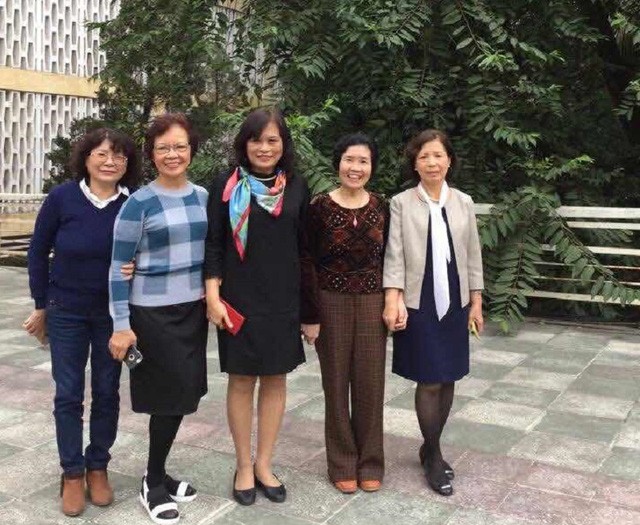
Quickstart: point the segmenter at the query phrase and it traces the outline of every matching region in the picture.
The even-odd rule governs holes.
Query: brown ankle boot
[[[66,515],[71,517],[80,515],[84,511],[85,505],[85,486],[84,475],[81,474],[73,477],[66,477],[62,475],[61,480],[60,495],[62,499],[62,512]]]
[[[114,499],[113,491],[108,480],[107,470],[88,470],[86,476],[86,480],[90,499],[93,504],[97,506],[106,506],[111,504]]]

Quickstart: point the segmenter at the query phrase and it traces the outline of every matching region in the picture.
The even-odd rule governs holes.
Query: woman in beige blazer
[[[424,443],[418,452],[428,483],[438,493],[447,496],[453,493],[452,482],[454,471],[443,458],[440,446],[440,437],[450,411],[454,393],[454,383],[469,373],[469,326],[473,321],[480,332],[483,328],[482,303],[483,276],[480,243],[471,196],[447,186],[446,178],[457,161],[451,142],[443,131],[426,129],[411,140],[406,149],[407,164],[418,184],[394,197],[391,202],[390,232],[385,254],[383,284],[385,291],[385,308],[383,316],[388,328],[394,332],[393,372],[416,382],[415,406]],[[398,330],[403,324],[407,312],[406,329]]]

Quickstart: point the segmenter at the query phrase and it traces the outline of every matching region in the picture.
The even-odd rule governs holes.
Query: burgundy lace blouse
[[[371,294],[382,292],[382,272],[385,244],[388,230],[389,210],[387,202],[380,196],[370,193],[369,203],[360,208],[354,209],[343,208],[327,194],[318,195],[311,202],[308,214],[307,229],[310,251],[315,263],[317,279],[312,279],[316,287],[323,290],[345,293]]]

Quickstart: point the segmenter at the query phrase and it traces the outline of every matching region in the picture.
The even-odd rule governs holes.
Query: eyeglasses
[[[128,163],[128,158],[124,155],[115,153],[111,153],[104,151],[93,151],[89,154],[96,159],[101,163],[106,163],[110,156],[114,164],[119,166],[123,166]]]
[[[172,150],[180,154],[186,153],[190,149],[190,144],[180,143],[179,144],[167,145],[154,146],[154,150],[157,154],[161,156],[165,156],[169,154]]]

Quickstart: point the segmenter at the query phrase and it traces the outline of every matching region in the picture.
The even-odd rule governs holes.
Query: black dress
[[[288,373],[305,361],[300,330],[300,295],[301,257],[305,258],[304,223],[309,200],[309,191],[305,178],[294,175],[287,181],[282,210],[278,217],[272,216],[251,198],[246,250],[244,260],[241,260],[234,244],[230,225],[228,203],[222,202],[222,194],[230,173],[215,178],[209,193],[208,211],[209,231],[205,246],[205,278],[222,277],[220,296],[247,318],[240,331],[235,336],[224,330],[218,330],[219,355],[221,370],[232,374],[251,375],[271,375]]]
[[[459,281],[453,244],[445,210],[442,209],[447,229],[447,236],[452,257],[447,267],[450,298],[450,308],[442,319],[438,320],[435,303],[433,280],[433,262],[431,246],[431,222],[428,230],[426,262],[419,309],[408,308],[407,329],[393,333],[393,372],[408,379],[423,383],[443,383],[457,381],[469,373],[469,345],[468,322],[469,305],[461,306]]]

